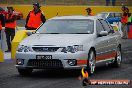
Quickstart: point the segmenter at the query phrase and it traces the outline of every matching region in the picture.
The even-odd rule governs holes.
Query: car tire
[[[27,76],[31,74],[33,70],[34,69],[19,69],[18,67],[18,70],[19,74],[23,76]]]
[[[88,61],[87,68],[89,75],[90,75],[94,74],[95,70],[95,65],[96,61],[95,57],[96,59],[95,54],[96,53],[92,50],[90,50],[88,56]]]
[[[120,67],[121,65],[122,59],[121,48],[119,47],[117,48],[117,52],[114,62],[112,64],[113,67]]]

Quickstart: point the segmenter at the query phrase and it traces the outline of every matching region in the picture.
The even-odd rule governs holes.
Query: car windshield
[[[108,14],[109,13],[101,13],[99,14],[97,15],[103,18],[107,18]]]
[[[42,33],[49,34],[47,33],[51,34],[49,33],[53,34],[51,33],[55,34],[53,33],[60,34],[92,34],[94,31],[94,21],[89,19],[85,20],[87,19],[81,19],[83,20],[79,19],[56,19],[52,20],[49,20],[45,23],[39,28],[38,29],[36,32],[37,33]]]

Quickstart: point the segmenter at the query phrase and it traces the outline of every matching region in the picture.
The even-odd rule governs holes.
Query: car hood
[[[93,34],[34,34],[30,36],[25,39],[21,42],[21,45],[30,45],[28,46],[32,45],[30,46],[35,45],[47,45],[52,46],[50,45],[60,46],[71,45],[82,44],[86,42],[87,41],[88,42],[89,41],[90,42],[93,38],[92,39]]]

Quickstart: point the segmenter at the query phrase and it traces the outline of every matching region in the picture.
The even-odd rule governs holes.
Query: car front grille
[[[36,52],[54,52],[58,50],[60,48],[58,47],[32,47],[32,49]]]
[[[28,62],[28,66],[31,66],[35,68],[40,68],[47,69],[50,68],[48,69],[57,68],[63,68],[62,62],[60,60],[54,59],[50,60],[36,59],[30,59]]]

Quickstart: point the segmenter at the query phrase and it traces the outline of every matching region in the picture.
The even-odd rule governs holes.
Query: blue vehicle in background
[[[97,15],[105,19],[111,24],[113,24],[113,22],[120,22],[121,20],[122,13],[120,12],[104,12],[97,14]]]
[[[123,34],[121,28],[122,23],[121,22],[122,13],[120,12],[102,12],[96,15],[107,20],[111,25],[114,29],[114,30],[119,32],[121,35],[122,38]]]

